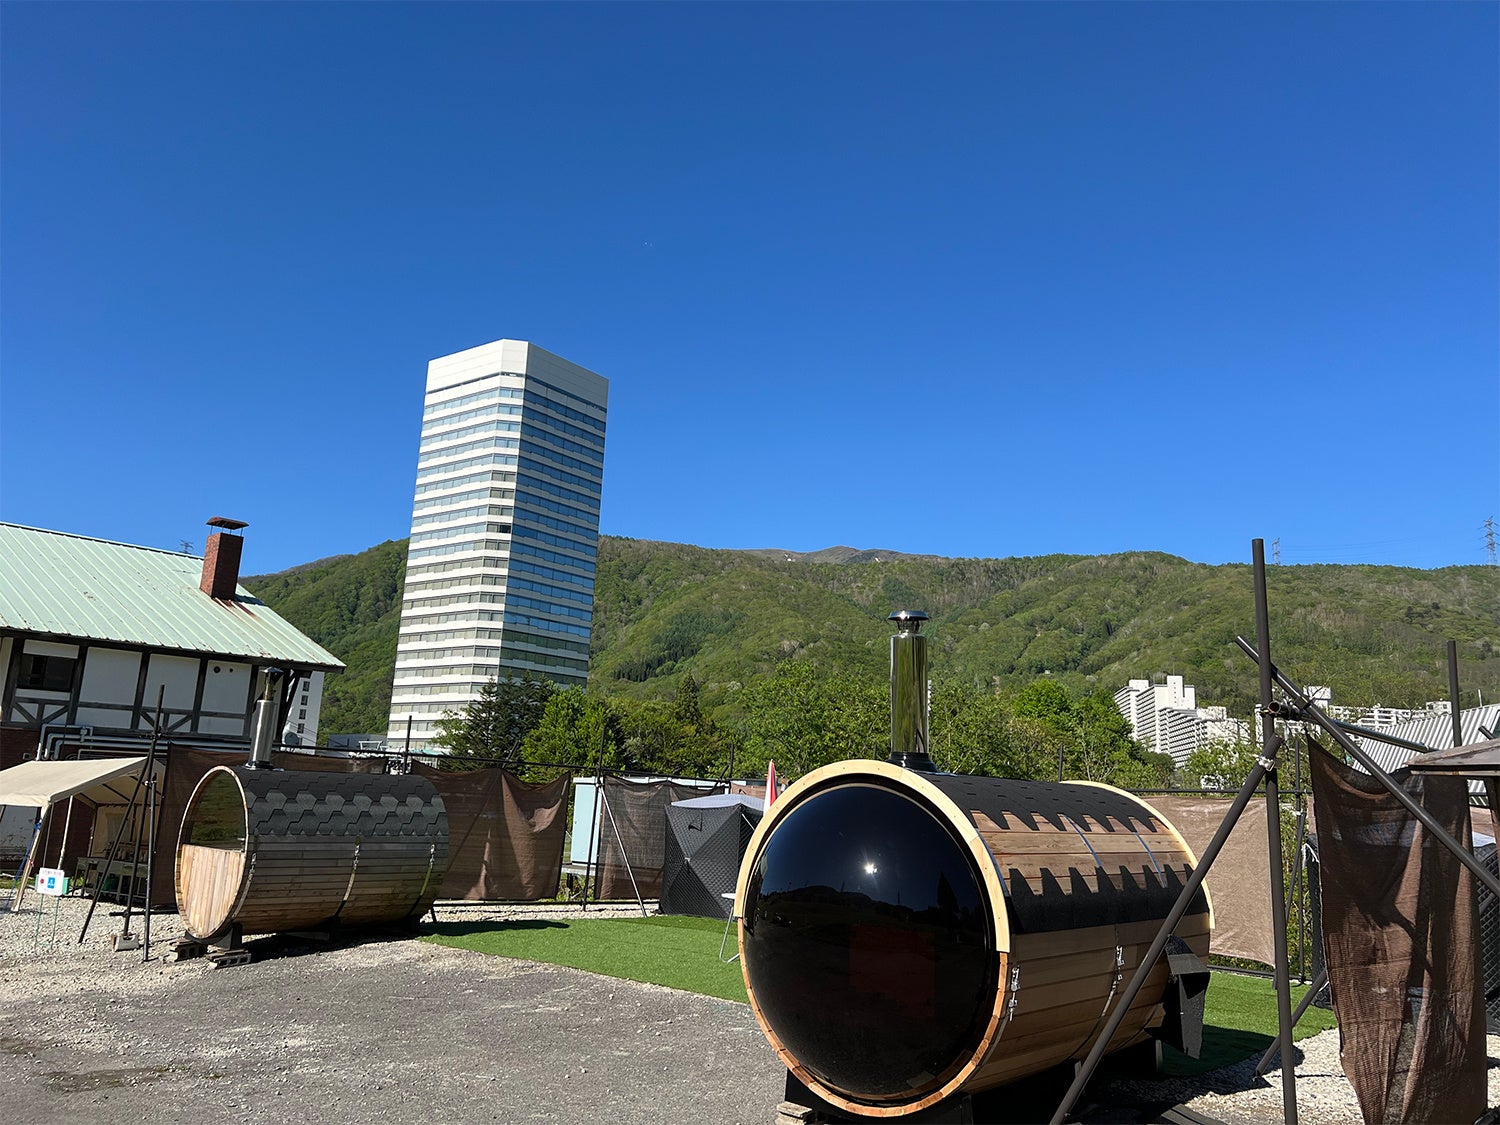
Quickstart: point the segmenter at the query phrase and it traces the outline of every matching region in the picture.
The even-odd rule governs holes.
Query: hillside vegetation
[[[906,607],[929,612],[934,681],[971,692],[1009,694],[1043,676],[1080,695],[1115,691],[1130,679],[1177,672],[1198,688],[1198,700],[1247,717],[1256,700],[1256,668],[1233,644],[1236,633],[1254,639],[1253,596],[1249,564],[1209,566],[1158,553],[994,559],[951,559],[839,548],[803,555],[774,551],[733,551],[602,536],[599,549],[590,693],[639,701],[673,699],[688,675],[701,685],[701,706],[719,722],[734,724],[755,699],[748,690],[788,664],[806,664],[816,677],[866,679],[883,691],[888,666],[889,611]],[[1426,570],[1370,566],[1323,565],[1269,568],[1273,658],[1296,680],[1333,687],[1335,703],[1411,706],[1447,695],[1445,641],[1458,641],[1465,705],[1500,695],[1500,569],[1474,566]],[[246,580],[248,588],[350,666],[345,675],[329,677],[320,727],[324,733],[384,731],[389,704],[406,542],[391,541],[365,551]]]

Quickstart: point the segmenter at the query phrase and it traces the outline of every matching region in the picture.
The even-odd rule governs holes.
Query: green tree
[[[1257,746],[1247,741],[1215,741],[1203,745],[1190,754],[1183,768],[1185,785],[1190,788],[1238,789],[1253,770],[1261,751]]]
[[[527,671],[521,676],[490,680],[481,688],[479,697],[459,712],[446,712],[438,721],[434,740],[454,755],[505,762],[520,761],[522,745],[527,736],[540,722],[548,702],[557,689],[551,681],[537,678]]]
[[[827,763],[858,757],[885,758],[889,752],[889,701],[887,684],[864,677],[840,674],[824,678],[808,660],[791,660],[780,664],[773,674],[747,684],[741,698],[747,716],[743,730],[745,749],[743,775],[754,776],[765,770],[768,761],[775,760],[779,774],[792,780]]]
[[[525,763],[523,775],[529,781],[546,781],[566,770],[589,772],[601,765],[607,769],[630,769],[637,765],[624,748],[626,743],[619,714],[609,700],[590,695],[582,688],[570,687],[552,693],[539,720],[523,741],[521,756]]]

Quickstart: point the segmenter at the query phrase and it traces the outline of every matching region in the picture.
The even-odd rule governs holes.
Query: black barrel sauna
[[[430,908],[446,870],[448,852],[448,824],[443,802],[429,780],[411,776],[313,772],[219,766],[206,773],[189,800],[177,848],[175,885],[178,909],[190,937],[211,942],[233,932],[245,934],[416,920]]]
[[[791,1073],[815,1094],[852,1115],[895,1116],[916,1112],[959,1093],[976,1093],[1087,1055],[1197,862],[1179,833],[1147,803],[1119,789],[1087,782],[1048,783],[922,772],[883,761],[833,764],[807,775],[771,806],[750,844],[737,889],[743,971],[753,1009],[769,1041]],[[1161,1017],[1170,968],[1162,957],[1108,1047],[1114,1051],[1142,1041]],[[1175,931],[1199,958],[1207,955],[1213,915],[1206,893],[1199,892]]]

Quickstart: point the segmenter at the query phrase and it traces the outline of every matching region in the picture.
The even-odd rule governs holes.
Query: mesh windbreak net
[[[567,774],[545,784],[528,784],[506,769],[494,768],[457,772],[415,764],[412,771],[431,781],[443,799],[449,822],[449,864],[438,897],[446,899],[529,901],[554,897],[559,883],[566,830],[566,800],[571,780]]]
[[[1268,863],[1267,813],[1264,801],[1255,800],[1247,805],[1205,878],[1215,918],[1210,951],[1217,955],[1250,959],[1269,965],[1274,964],[1274,931],[1267,881]],[[1196,856],[1202,856],[1219,828],[1232,803],[1229,799],[1150,795],[1143,798],[1177,828]]]
[[[597,897],[602,900],[617,899],[657,899],[661,891],[666,832],[666,810],[673,802],[701,795],[702,790],[665,781],[641,783],[608,776],[604,781],[598,819],[599,836]]]
[[[1371,777],[1351,769],[1325,751],[1312,754],[1324,950],[1340,1032],[1342,1065],[1354,1088],[1366,1123],[1470,1123],[1486,1110],[1486,1060],[1473,877],[1464,865]],[[1462,779],[1395,772],[1392,776],[1435,821],[1467,848],[1470,838],[1466,785]]]

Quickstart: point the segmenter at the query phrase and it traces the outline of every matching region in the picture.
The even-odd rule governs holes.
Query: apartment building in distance
[[[1246,721],[1229,717],[1223,706],[1198,707],[1195,686],[1186,684],[1182,675],[1167,675],[1160,684],[1144,679],[1133,679],[1113,696],[1117,706],[1131,726],[1134,737],[1151,752],[1171,754],[1175,766],[1183,766],[1194,751],[1210,743],[1244,741],[1252,736]]]
[[[608,380],[527,342],[504,339],[433,360],[428,366],[405,585],[387,737],[390,746],[429,749],[440,717],[475,700],[486,681],[530,674],[564,686],[583,685],[587,680],[608,396]]]

